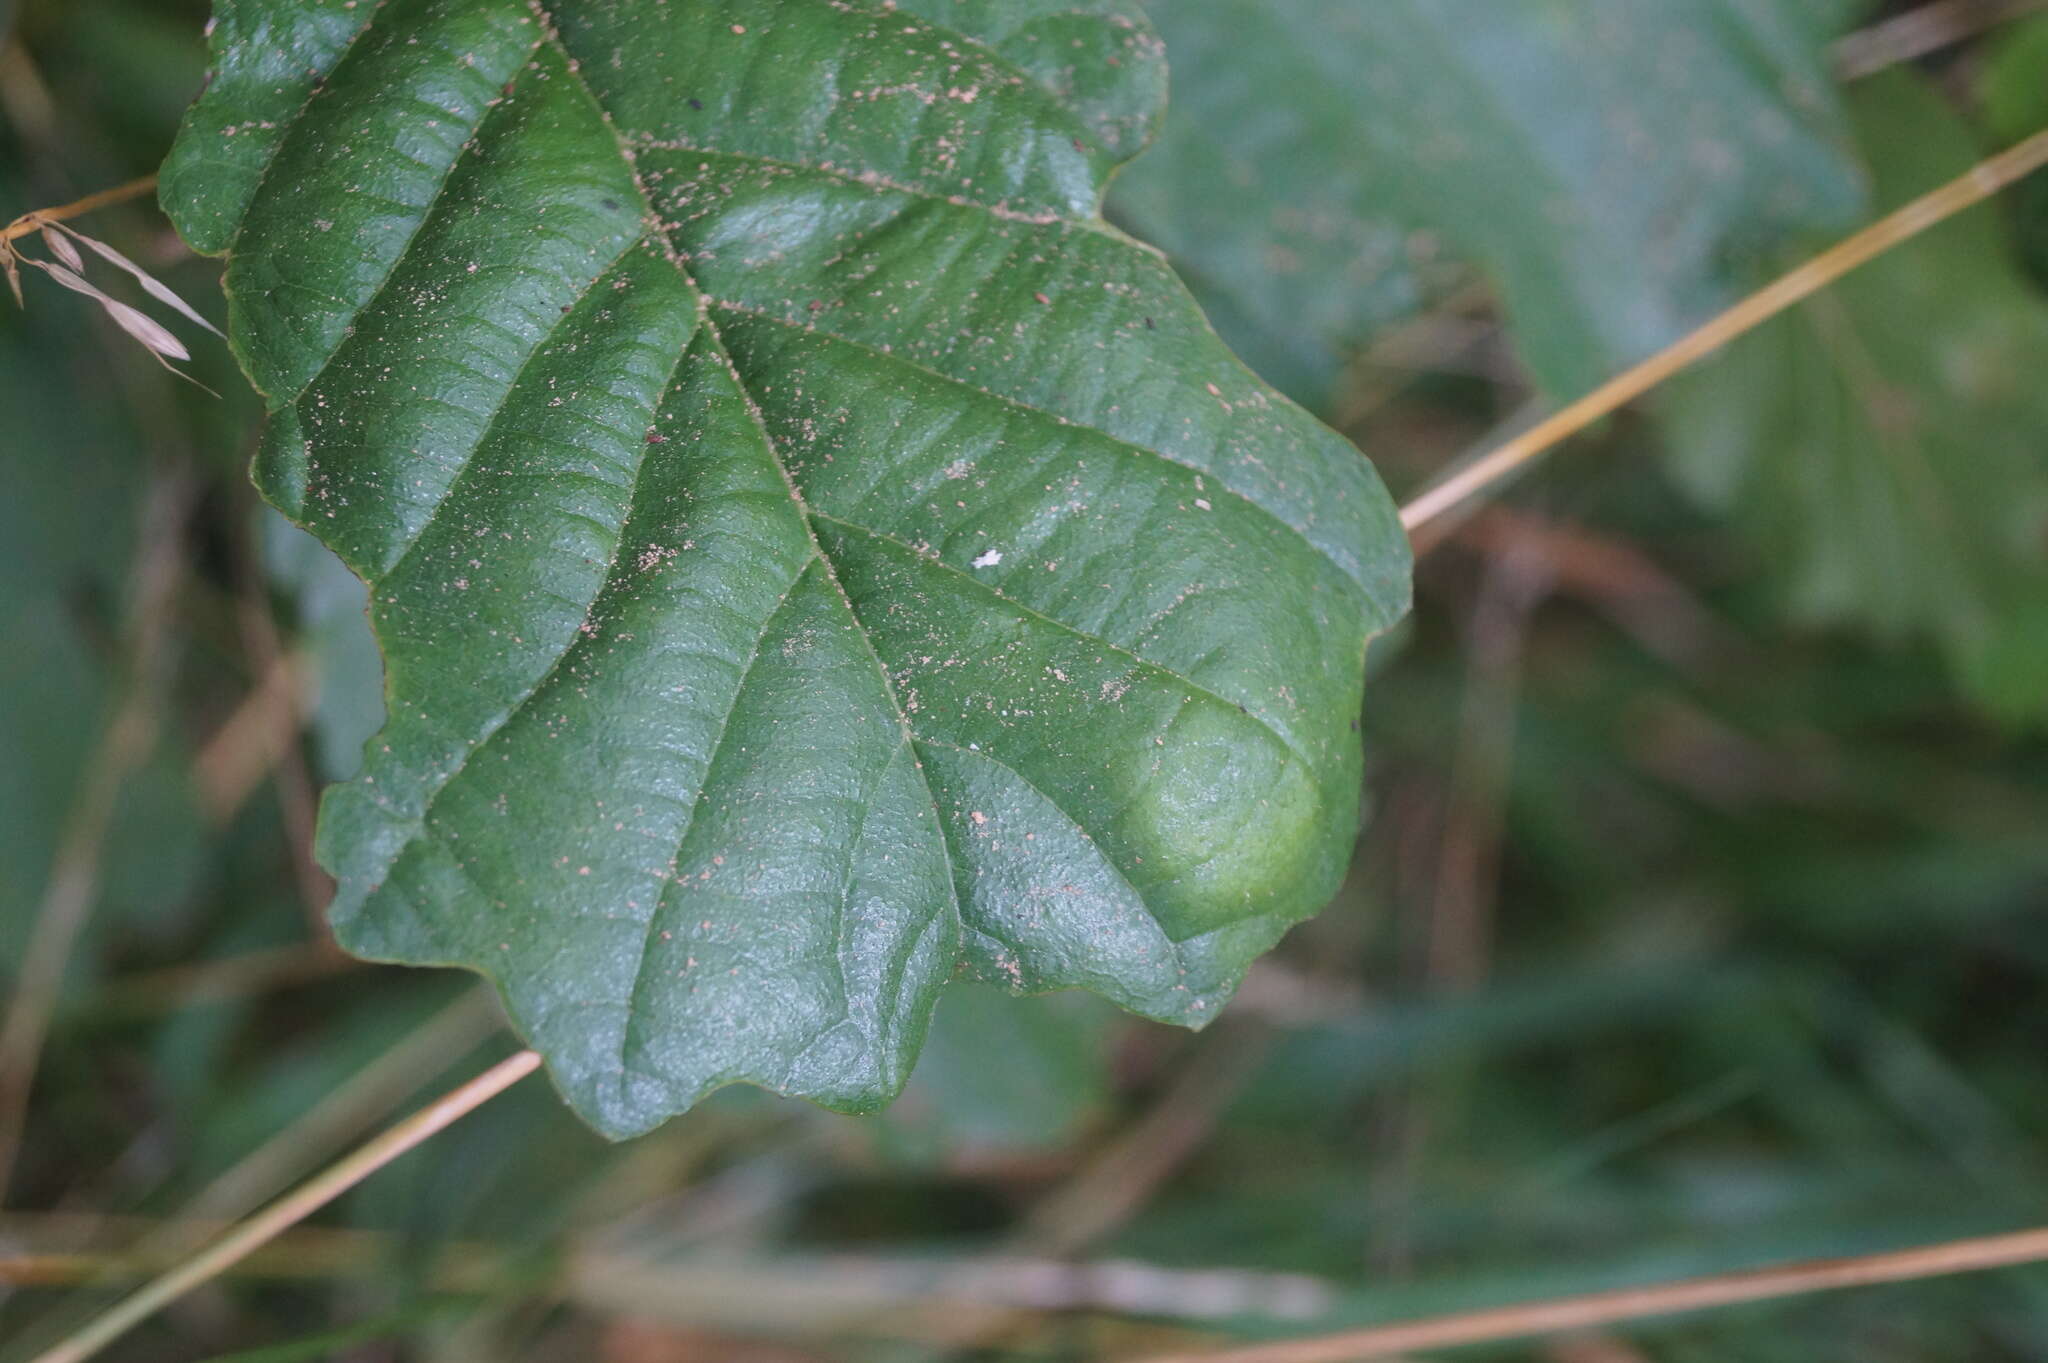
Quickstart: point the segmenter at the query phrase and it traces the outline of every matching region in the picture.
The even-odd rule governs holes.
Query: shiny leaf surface
[[[384,960],[462,965],[491,975],[576,1108],[611,1135],[636,1133],[734,1080],[865,1111],[901,1086],[940,987],[958,971],[1026,991],[1085,986],[1150,1017],[1199,1023],[1225,999],[1248,960],[1334,892],[1357,824],[1364,644],[1406,606],[1407,542],[1369,465],[1229,356],[1160,258],[1100,220],[1101,187],[1156,111],[1157,40],[1122,7],[921,3],[908,9],[846,0],[383,0],[221,0],[214,37],[218,70],[164,170],[164,203],[196,247],[227,252],[233,345],[273,411],[257,474],[265,493],[369,581],[390,713],[358,779],[327,798],[320,853],[342,882],[332,919],[349,949]],[[1039,57],[1055,32],[1071,57]]]

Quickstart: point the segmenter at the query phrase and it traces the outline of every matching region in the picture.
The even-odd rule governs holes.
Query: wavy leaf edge
[[[709,1091],[737,1081],[792,1094],[847,1111],[871,1111],[885,1103],[907,1076],[938,990],[957,970],[1009,986],[1016,993],[1087,986],[1127,1008],[1167,1021],[1198,1025],[1214,1015],[1251,959],[1275,941],[1288,925],[1315,911],[1334,889],[1356,823],[1357,743],[1353,733],[1366,641],[1391,625],[1407,607],[1407,547],[1389,503],[1363,458],[1280,399],[1217,344],[1152,248],[1131,241],[1101,219],[1102,196],[1120,159],[1098,141],[1091,144],[1084,122],[1069,116],[1034,86],[1019,93],[1022,83],[985,92],[991,101],[1013,96],[1022,104],[1038,100],[1036,115],[1072,147],[1071,158],[1058,147],[1038,146],[1028,150],[1040,159],[1005,183],[1018,191],[981,204],[970,184],[962,195],[931,193],[914,175],[839,173],[753,154],[650,135],[647,128],[619,124],[602,91],[585,73],[591,66],[593,33],[620,8],[598,4],[516,5],[497,0],[381,0],[348,32],[346,22],[335,22],[335,7],[305,0],[224,0],[213,37],[215,69],[232,77],[239,61],[243,84],[274,82],[290,62],[266,61],[262,43],[273,36],[261,21],[282,16],[304,20],[296,36],[327,56],[307,64],[321,73],[301,104],[283,119],[257,119],[272,126],[239,129],[215,115],[235,81],[217,79],[188,120],[166,169],[163,197],[177,227],[197,248],[229,256],[228,290],[237,353],[273,411],[257,478],[266,497],[337,550],[372,587],[385,673],[388,725],[371,744],[370,765],[358,780],[329,791],[321,812],[321,859],[338,875],[342,888],[333,911],[337,933],[356,954],[410,964],[441,964],[472,970],[494,983],[516,1025],[549,1058],[551,1075],[570,1103],[602,1131],[615,1136],[636,1134],[687,1108]],[[747,517],[773,490],[762,477],[777,476],[808,543],[788,542],[779,550],[794,553],[772,605],[757,610],[759,627],[703,764],[677,838],[675,858],[663,868],[655,907],[631,926],[638,935],[632,986],[622,1009],[614,1001],[572,998],[533,980],[580,970],[602,972],[607,951],[564,942],[553,955],[522,942],[519,961],[493,961],[488,944],[435,910],[450,903],[510,905],[503,880],[488,884],[478,879],[504,875],[504,867],[479,868],[452,854],[419,852],[420,839],[459,840],[488,819],[463,783],[475,761],[565,674],[581,686],[610,684],[599,651],[608,632],[633,638],[619,621],[640,618],[671,626],[634,588],[644,575],[665,576],[696,541],[669,537],[634,553],[643,497],[652,478],[675,476],[668,454],[693,443],[681,437],[724,420],[735,431],[752,426],[772,468],[731,468],[719,512],[733,523],[714,526],[697,539],[740,545],[754,531]],[[804,461],[793,471],[781,452],[792,447],[791,432],[817,422],[823,408],[807,407],[758,378],[751,387],[741,371],[758,357],[783,354],[786,364],[762,372],[807,375],[829,360],[852,375],[838,396],[865,404],[895,384],[943,393],[955,405],[998,430],[1005,421],[1045,426],[1083,451],[1071,463],[1085,469],[1089,458],[1165,465],[1150,470],[1154,481],[1180,479],[1174,513],[1196,522],[1230,520],[1238,530],[1277,521],[1284,529],[1266,528],[1269,537],[1283,537],[1322,556],[1321,577],[1304,593],[1260,596],[1260,587],[1233,585],[1254,606],[1306,598],[1322,614],[1306,630],[1322,653],[1321,673],[1301,684],[1315,689],[1319,712],[1307,722],[1281,715],[1271,697],[1251,695],[1242,670],[1207,661],[1180,669],[1147,656],[1186,632],[1173,613],[1186,603],[1177,603],[1145,633],[1126,638],[1082,630],[1063,615],[1040,609],[1015,573],[998,573],[1005,550],[964,551],[981,541],[961,522],[948,526],[943,516],[897,507],[899,523],[884,531],[822,508],[852,496],[846,480]],[[1253,412],[1263,425],[1252,463],[1286,454],[1337,488],[1328,508],[1288,487],[1283,477],[1277,494],[1258,471],[1219,465],[1214,443],[1196,461],[1178,458],[1119,430],[1114,420],[1091,424],[1028,398],[962,378],[959,355],[934,349],[929,355],[857,333],[875,319],[862,315],[855,325],[837,321],[857,311],[851,284],[836,291],[818,286],[815,298],[776,297],[774,286],[794,281],[819,283],[799,271],[763,283],[755,260],[737,272],[716,263],[742,235],[735,227],[758,232],[746,241],[756,248],[764,231],[771,244],[786,251],[817,245],[800,234],[777,231],[791,219],[783,182],[808,175],[832,182],[806,185],[824,207],[860,221],[854,252],[862,241],[918,230],[920,214],[982,214],[983,229],[963,228],[965,241],[985,229],[999,247],[1014,244],[1004,234],[1030,242],[1030,233],[1084,234],[1079,251],[1123,252],[1132,277],[1112,277],[1103,284],[1102,298],[1115,299],[1119,288],[1138,301],[1106,331],[1115,340],[1183,332],[1194,339],[1177,343],[1204,362],[1203,378],[1190,373],[1161,377],[1141,365],[1134,368],[1155,387],[1213,406],[1243,422],[1240,408]],[[951,902],[921,922],[859,923],[850,935],[872,930],[879,935],[850,949],[844,920],[834,943],[838,1017],[821,1017],[817,1007],[794,1006],[762,1023],[742,1017],[733,997],[683,1014],[682,1019],[639,1017],[642,982],[685,960],[678,977],[709,963],[717,949],[714,918],[670,909],[672,889],[725,864],[720,852],[707,847],[701,868],[686,855],[750,689],[772,685],[785,709],[762,721],[770,738],[807,694],[781,672],[789,669],[791,629],[821,628],[806,612],[831,614],[835,598],[859,636],[880,685],[869,690],[870,710],[855,717],[879,721],[892,709],[900,736],[885,754],[878,749],[847,759],[846,770],[870,770],[875,784],[861,794],[857,826],[834,832],[849,843],[837,912],[843,918],[862,875],[885,880],[904,869],[894,864],[895,850],[920,844],[926,864],[911,869],[928,891],[943,869]],[[1206,874],[1219,883],[1228,879],[1206,863],[1235,856],[1246,883],[1272,869],[1273,860],[1228,847],[1217,831],[1202,824],[1204,810],[1182,808],[1195,798],[1178,787],[1166,793],[1131,782],[1133,793],[1170,806],[1149,815],[1165,825],[1198,829],[1207,841],[1179,870],[1179,879],[1138,885],[1131,879],[1144,854],[1152,850],[1142,832],[1118,831],[1127,809],[1093,816],[1114,827],[1103,830],[1068,811],[1072,790],[1048,793],[1034,771],[1020,771],[975,738],[973,726],[922,733],[912,724],[932,659],[863,614],[860,604],[884,603],[893,614],[918,594],[911,584],[918,575],[940,576],[951,589],[970,597],[985,626],[991,619],[1017,637],[1000,642],[1011,651],[1054,623],[1119,662],[1086,681],[1097,702],[1121,704],[1135,690],[1201,692],[1185,696],[1172,716],[1159,721],[1160,732],[1152,736],[1164,757],[1200,772],[1191,778],[1184,771],[1164,782],[1189,787],[1244,776],[1248,760],[1229,751],[1228,729],[1249,717],[1280,749],[1264,778],[1275,798],[1289,798],[1305,771],[1311,788],[1308,798],[1326,805],[1310,816],[1288,807],[1287,858],[1294,863],[1285,890],[1254,903],[1249,889],[1228,913],[1183,887]],[[477,167],[523,165],[520,155],[530,153],[534,168],[548,165],[543,154],[551,133],[561,132],[568,107],[556,92],[566,88],[586,102],[617,147],[619,164],[608,169],[614,178],[598,186],[551,186],[553,197],[532,205],[542,213],[557,209],[557,222],[572,190],[594,200],[576,245],[587,257],[581,287],[565,303],[549,299],[560,312],[537,337],[520,339],[522,352],[473,439],[451,469],[436,469],[416,457],[402,468],[416,480],[446,475],[426,509],[389,496],[376,477],[323,467],[316,451],[331,458],[345,446],[354,407],[339,400],[346,383],[352,399],[376,389],[362,362],[381,338],[394,343],[405,333],[388,305],[394,291],[413,287],[428,316],[447,319],[446,295],[472,285],[490,267],[472,261],[460,276],[437,273],[502,187]],[[439,667],[463,676],[465,645],[428,637],[454,617],[427,597],[485,587],[490,574],[506,569],[472,556],[472,569],[414,580],[421,565],[451,556],[448,516],[461,517],[479,468],[511,484],[520,472],[520,448],[493,449],[494,432],[515,413],[519,420],[508,427],[511,436],[560,430],[562,422],[588,419],[590,403],[572,396],[568,418],[559,418],[560,406],[527,410],[535,383],[577,377],[579,360],[605,342],[623,340],[613,325],[619,313],[643,307],[645,331],[622,337],[636,343],[650,334],[664,341],[669,354],[665,371],[659,347],[625,345],[613,373],[632,373],[634,364],[646,371],[638,395],[647,419],[615,420],[605,427],[612,437],[626,435],[626,450],[611,451],[628,477],[591,517],[589,505],[550,504],[533,512],[521,530],[550,524],[559,532],[563,512],[581,515],[595,527],[595,538],[577,547],[585,561],[576,580],[582,604],[573,593],[554,616],[554,639],[492,660],[473,658],[466,678],[482,697],[437,698],[433,708],[457,710],[457,719],[445,721],[453,742],[434,727],[442,721],[426,712],[410,681]],[[474,121],[449,153],[451,128],[437,144],[447,162],[382,273],[320,344],[304,345],[304,355],[289,348],[305,339],[305,328],[261,315],[277,292],[314,290],[318,256],[291,258],[293,215],[322,212],[319,179],[309,193],[281,198],[265,188],[273,172],[300,153],[325,149],[306,146],[309,113],[338,85],[382,81],[366,108],[395,103],[405,75],[434,78],[432,67],[407,66],[422,37],[452,40],[452,34],[472,44],[463,51],[477,96]],[[1087,931],[1025,919],[1030,894],[1001,898],[1019,874],[1014,849],[989,851],[978,842],[992,825],[1017,826],[1028,840],[1068,836],[1067,864],[1083,867],[1104,885]],[[909,36],[923,22],[885,5],[727,0],[699,7],[691,17],[712,16],[696,26],[699,36],[724,26],[737,39],[772,36],[785,22],[792,30],[825,13],[902,25]],[[269,152],[250,179],[248,157],[231,165],[232,173],[250,180],[232,229],[223,235],[227,216],[216,211],[218,195],[205,184],[208,139],[275,133]],[[583,888],[576,882],[593,874],[613,876],[595,855],[589,861],[560,857],[561,868],[523,867],[526,878],[514,878],[536,904]],[[689,1036],[676,1043],[675,1034],[705,1034],[707,1018],[774,1033],[758,1051],[734,1042],[740,1059],[707,1060]],[[988,53],[969,37],[924,23],[914,40],[953,48],[951,55],[981,74],[1000,68],[964,48]],[[1033,319],[1054,314],[1050,278],[1013,294],[1010,313]],[[707,212],[702,218],[686,217],[688,198],[709,184],[726,202],[759,196],[744,212]],[[907,767],[920,777],[926,811],[888,805],[880,792],[896,783],[908,789]],[[239,248],[251,222],[265,226],[283,246],[281,263]],[[1066,684],[1079,664],[1037,639],[1044,675]],[[747,167],[694,182],[681,177],[679,167],[701,157],[705,166],[716,159]],[[773,954],[760,940],[716,958],[735,972]],[[927,484],[941,488],[962,478],[957,457],[938,468],[918,469]],[[506,740],[531,772],[550,770],[544,756],[528,755],[535,742],[522,735]],[[375,35],[380,19],[409,23],[408,42],[386,41],[380,49]],[[917,887],[879,886],[865,903],[893,902],[923,893]],[[712,96],[688,95],[668,100],[667,112],[700,111]],[[619,1015],[600,1024],[580,1025],[575,1019],[580,1007],[615,1010]],[[447,818],[439,835],[428,832],[444,796],[465,807]],[[915,425],[918,404],[906,400],[891,430],[899,434]],[[409,430],[440,434],[420,412],[392,403],[413,426]],[[892,262],[879,256],[861,263],[869,269],[864,282],[886,277]],[[1115,950],[1172,957],[1162,970],[1159,960],[1140,968]],[[629,222],[606,214],[629,204],[624,191],[629,187],[641,210]],[[1318,514],[1351,514],[1350,526],[1332,531],[1318,524]],[[763,849],[729,828],[723,851]],[[564,39],[561,18],[587,23],[577,52],[575,37]],[[900,841],[862,861],[870,840],[886,833]],[[432,788],[413,810],[402,787],[409,776],[421,789]],[[890,52],[847,39],[856,56],[879,60]],[[515,35],[523,16],[539,30],[522,50]],[[1197,674],[1201,666],[1219,669],[1228,685],[1211,687]],[[703,501],[703,487],[682,487],[676,504]],[[914,538],[907,526],[947,532],[935,550],[930,536]],[[601,473],[582,491],[597,502],[606,495]],[[377,64],[367,74],[348,66],[353,58],[361,66],[371,61],[359,54],[376,47]],[[883,199],[896,198],[874,224],[861,219]],[[365,440],[388,443],[398,417],[380,432],[375,426]],[[424,758],[415,751],[410,774],[394,749],[429,750]],[[629,890],[613,890],[613,902],[640,907]],[[1081,730],[1100,705],[1072,711]],[[528,890],[531,880],[549,877],[557,890]],[[628,28],[650,11],[626,5]],[[1090,488],[1097,495],[1125,496],[1124,486]],[[687,942],[669,949],[679,936],[705,948],[703,964]],[[1340,717],[1331,697],[1348,697],[1349,714]],[[515,862],[524,852],[505,846],[496,855]],[[493,696],[519,697],[510,707],[486,703]],[[677,394],[693,390],[697,405],[675,402]],[[530,589],[542,580],[538,568],[520,583]],[[951,930],[957,942],[949,948],[933,940]],[[1042,519],[1051,514],[1043,498],[1031,510]],[[767,800],[772,790],[747,789],[748,798]],[[1175,897],[1165,918],[1156,904],[1162,897]],[[731,779],[767,780],[751,768]],[[327,233],[326,218],[312,218],[314,233]],[[476,52],[497,39],[477,70]],[[761,666],[778,675],[765,682],[755,674]],[[611,57],[615,69],[627,62],[623,49]],[[1064,739],[1041,733],[1038,741],[1057,745]],[[986,287],[996,274],[986,270],[976,278]],[[886,816],[878,829],[869,822],[878,809]],[[849,118],[854,138],[868,127]],[[1270,636],[1256,639],[1261,646],[1278,651]],[[1147,571],[1143,562],[1129,570],[1141,580]],[[1328,646],[1334,637],[1338,662],[1333,667]],[[512,955],[511,929],[500,951]],[[684,917],[696,920],[699,928],[685,932]],[[1250,668],[1267,681],[1273,668]],[[518,684],[507,690],[506,676],[518,673]],[[514,754],[494,749],[491,755],[510,761]],[[805,47],[805,33],[796,32],[793,45]],[[367,512],[352,509],[386,497]],[[1299,764],[1294,779],[1285,775],[1290,762]],[[458,216],[456,205],[471,210],[468,220]],[[883,1003],[892,979],[893,1005]],[[1053,274],[1070,261],[1052,260]],[[601,258],[601,268],[588,269],[588,260]],[[502,594],[504,574],[491,583]],[[1192,598],[1205,595],[1199,578]],[[268,95],[289,92],[274,83]],[[1246,830],[1239,810],[1235,830]],[[1129,29],[1145,42],[1147,30]],[[1356,499],[1351,509],[1342,505],[1345,496]],[[1071,762],[1077,750],[1057,754]],[[1341,619],[1346,606],[1353,608],[1349,621]],[[862,987],[875,995],[863,1004]],[[1281,511],[1266,504],[1280,497]],[[385,418],[373,410],[366,422]]]

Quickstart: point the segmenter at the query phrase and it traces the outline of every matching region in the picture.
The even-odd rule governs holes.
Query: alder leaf
[[[1667,343],[1743,292],[1790,235],[1844,228],[1862,208],[1863,186],[1826,67],[1827,42],[1862,5],[1856,0],[1151,0],[1174,67],[1174,99],[1156,150],[1117,182],[1112,213],[1163,246],[1197,283],[1220,324],[1266,374],[1303,397],[1326,390],[1347,352],[1426,305],[1470,264],[1497,285],[1522,359],[1547,391],[1572,397]]]
[[[957,972],[1026,992],[1084,986],[1149,1017],[1195,1024],[1214,1014],[1251,958],[1334,893],[1356,829],[1361,762],[1356,731],[1366,641],[1406,609],[1409,555],[1392,506],[1367,462],[1232,359],[1159,256],[1101,221],[1101,188],[1157,109],[1149,30],[1107,3],[1060,22],[1096,20],[1105,50],[1068,49],[1135,84],[1034,61],[1003,5],[960,4],[958,29],[877,0],[220,0],[213,37],[217,72],[164,167],[164,202],[189,242],[227,255],[232,344],[273,413],[256,471],[264,492],[368,580],[390,716],[358,779],[327,796],[318,850],[341,883],[331,918],[348,949],[376,959],[464,966],[489,975],[576,1109],[612,1136],[642,1132],[719,1085],[743,1080],[852,1111],[877,1108],[904,1082],[938,992]]]

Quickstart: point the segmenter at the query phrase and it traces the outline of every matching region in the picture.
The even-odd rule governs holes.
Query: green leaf
[[[1776,249],[1789,232],[1842,226],[1861,209],[1862,189],[1828,80],[1824,45],[1855,6],[1805,0],[1153,0],[1174,66],[1174,98],[1158,148],[1119,180],[1112,209],[1186,268],[1247,356],[1298,395],[1322,392],[1347,351],[1443,289],[1446,259],[1477,263],[1499,286],[1523,359],[1551,393],[1575,395],[1690,329],[1747,287],[1745,264]]]
[[[2037,434],[2048,421],[2048,394],[2037,378],[2048,365],[2048,308],[2019,269],[1997,207],[1987,205],[1902,246],[1672,384],[1665,406],[1682,482],[1705,504],[1731,512],[1782,564],[1791,609],[1811,621],[1859,625],[1890,641],[1925,640],[1939,645],[1980,703],[2015,723],[2048,720],[2048,457]],[[1914,78],[1899,75],[1870,83],[1853,103],[1859,131],[1876,167],[1881,202],[1893,207],[1967,170],[1982,153],[1938,95]]]
[[[965,1151],[981,1154],[1045,1153],[1072,1143],[1107,1104],[1115,1014],[1089,995],[1069,993],[1028,1000],[1012,999],[990,988],[970,985],[949,990],[936,1014],[926,1049],[900,1103],[889,1114],[893,1151],[901,1158],[905,1152],[939,1165]]]
[[[2048,126],[2048,15],[2010,25],[1986,51],[1976,82],[1985,129],[2000,144],[2015,143]],[[2037,282],[2048,286],[2048,179],[2036,174],[2007,189],[2006,196],[2020,225],[2020,253]]]
[[[2016,24],[2004,32],[1991,48],[1976,82],[1985,122],[1991,133],[2002,141],[2016,142],[2048,125],[2048,18],[2035,18]]]
[[[896,7],[968,35],[1023,71],[1057,100],[1082,117],[1104,148],[1122,159],[1135,155],[1154,137],[1166,103],[1167,75],[1165,46],[1146,19],[1140,0],[898,0]]]
[[[341,881],[332,920],[360,955],[483,971],[579,1111],[613,1135],[644,1131],[715,1086],[745,1080],[849,1110],[872,1110],[903,1083],[938,992],[958,970],[1020,991],[1088,987],[1145,1016],[1198,1024],[1219,1006],[1253,956],[1335,891],[1359,817],[1356,719],[1369,636],[1406,607],[1409,551],[1370,465],[1225,351],[1159,256],[1101,222],[1103,182],[1142,132],[1143,30],[1100,16],[1128,41],[1072,59],[1132,72],[1131,89],[1017,58],[1014,30],[987,43],[870,0],[221,0],[216,73],[164,169],[164,201],[187,240],[227,253],[232,343],[273,410],[256,474],[266,494],[371,582],[372,620],[387,663],[387,720],[360,778],[329,793],[320,855]],[[1018,11],[962,4],[965,21]]]

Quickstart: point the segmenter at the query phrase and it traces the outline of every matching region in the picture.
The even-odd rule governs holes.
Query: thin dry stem
[[[20,38],[6,34],[4,23],[0,23],[0,117],[4,117],[21,141],[48,159],[61,163],[59,152],[63,145],[63,123],[47,83]]]
[[[176,1267],[189,1251],[174,1246],[205,1242],[229,1231],[233,1223],[70,1212],[0,1213],[0,1239],[11,1251],[0,1259],[0,1285],[97,1288],[116,1283],[141,1281]],[[334,1283],[371,1275],[392,1262],[402,1233],[348,1227],[299,1225],[227,1269],[225,1276]],[[419,1270],[420,1281],[436,1291],[480,1293],[502,1285],[513,1270],[499,1247],[476,1240],[441,1241]]]
[[[324,912],[333,895],[334,883],[313,855],[318,803],[318,785],[297,739],[304,728],[315,688],[309,684],[292,693],[291,731],[277,747],[273,782],[289,842],[293,870],[310,931],[317,939],[332,943]],[[237,558],[237,611],[243,643],[258,674],[267,673],[286,653],[269,601],[258,550],[244,533]]]
[[[1671,346],[1621,374],[1415,498],[1401,510],[1402,525],[1411,532],[1444,515],[1566,439],[1635,400],[1678,373],[1865,264],[1949,218],[1984,201],[2048,163],[2048,130],[2044,130],[1864,229],[1752,295]]]
[[[76,247],[82,245],[129,276],[151,297],[204,329],[220,335],[219,330],[169,288],[116,248],[64,225],[62,221],[137,196],[156,186],[154,175],[53,208],[30,211],[0,229],[0,266],[17,306],[25,306],[21,285],[21,267],[39,269],[63,287],[94,299],[112,321],[149,353],[165,370],[215,396],[220,396],[172,364],[172,360],[191,360],[190,352],[173,332],[138,309],[103,292],[82,275],[83,257]],[[56,260],[45,260],[26,255],[14,242],[37,233]]]
[[[67,204],[22,215],[0,231],[0,243],[10,242],[39,231],[46,224],[66,221],[118,203],[126,202],[152,192],[157,187],[157,177],[152,174],[106,190],[98,191]]]
[[[1540,555],[1554,575],[1559,593],[1574,596],[1595,607],[1649,653],[1677,669],[1704,667],[1715,658],[1732,659],[1744,656],[1748,641],[1713,615],[1699,597],[1634,544],[1526,511],[1496,505],[1457,528],[1456,542],[1490,556],[1523,548]]]
[[[378,1056],[286,1127],[198,1192],[179,1210],[181,1220],[224,1220],[242,1216],[387,1116],[406,1099],[499,1031],[502,1022],[489,989],[478,984]]]
[[[83,1285],[102,1288],[119,1279],[141,1277],[145,1268],[176,1264],[237,1218],[247,1215],[389,1116],[392,1110],[498,1030],[500,1019],[486,988],[473,988],[364,1067],[186,1201],[172,1217],[107,1259],[108,1274],[98,1280],[87,1274]],[[36,1323],[28,1338],[40,1342],[61,1338],[93,1315],[90,1301],[83,1305],[64,1303]],[[0,1281],[8,1271],[6,1260],[0,1259]]]
[[[232,1231],[216,1243],[129,1296],[59,1344],[37,1356],[33,1363],[81,1363],[162,1307],[218,1275],[380,1169],[541,1067],[541,1057],[530,1049],[512,1055],[397,1124]]]
[[[1819,1260],[1437,1317],[1302,1340],[1205,1353],[1157,1356],[1142,1363],[1366,1363],[1405,1351],[1432,1350],[1593,1329],[1652,1317],[1824,1291],[1885,1284],[2048,1261],[2048,1227],[1845,1259]]]
[[[1490,970],[1495,905],[1507,793],[1513,771],[1517,704],[1520,698],[1523,656],[1533,613],[1551,589],[1556,574],[1539,547],[1525,543],[1507,547],[1493,557],[1465,634],[1470,663],[1460,714],[1459,740],[1452,757],[1447,806],[1431,896],[1426,971],[1431,990],[1441,995],[1481,989]]]

